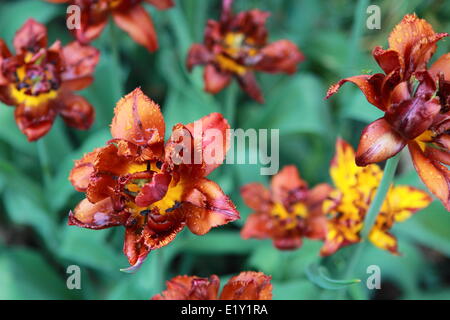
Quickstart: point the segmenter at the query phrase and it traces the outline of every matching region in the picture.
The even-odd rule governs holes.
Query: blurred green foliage
[[[81,93],[97,108],[97,120],[88,132],[80,132],[67,128],[58,120],[49,135],[43,139],[42,150],[38,150],[35,143],[28,143],[13,121],[13,108],[0,105],[0,299],[147,299],[162,290],[163,282],[159,273],[162,268],[164,280],[179,274],[218,275],[225,279],[244,270],[254,269],[273,275],[274,299],[333,299],[335,293],[320,288],[307,279],[305,271],[310,264],[323,263],[334,277],[342,274],[349,252],[347,247],[331,258],[321,259],[318,255],[321,243],[307,240],[301,249],[290,252],[281,252],[272,247],[271,241],[241,240],[239,231],[249,212],[239,196],[239,188],[245,183],[257,181],[267,183],[269,177],[259,176],[259,165],[223,165],[212,176],[233,199],[241,213],[242,220],[228,226],[216,229],[201,238],[184,231],[169,246],[151,254],[141,270],[134,274],[125,274],[118,271],[128,263],[122,253],[123,229],[92,231],[67,226],[67,214],[83,197],[73,189],[67,178],[74,161],[95,147],[102,146],[109,138],[109,127],[116,101],[124,94],[139,86],[162,107],[168,130],[178,122],[187,123],[215,111],[222,112],[229,88],[215,97],[204,93],[201,67],[189,74],[184,65],[188,48],[195,42],[201,42],[204,26],[208,18],[216,19],[220,12],[220,0],[178,0],[174,8],[167,11],[158,11],[149,6],[159,36],[160,50],[153,54],[138,46],[122,31],[115,29],[120,45],[120,62],[115,61],[112,56],[108,29],[93,44],[101,50],[101,58],[93,85]],[[307,58],[294,76],[261,74],[257,76],[266,97],[266,105],[258,105],[239,92],[236,103],[237,115],[235,126],[246,128],[280,128],[280,165],[295,164],[310,185],[329,180],[328,165],[334,151],[335,138],[340,136],[355,144],[364,125],[380,116],[379,111],[368,103],[360,92],[350,85],[343,88],[342,93],[329,101],[322,100],[328,86],[344,76],[360,74],[366,70],[378,70],[369,52],[376,45],[386,46],[388,33],[404,14],[414,12],[426,19],[440,32],[450,31],[450,2],[442,0],[375,1],[371,4],[380,4],[382,15],[382,30],[368,30],[365,26],[367,1],[339,0],[322,1],[308,0],[235,0],[235,11],[258,8],[272,12],[268,25],[271,40],[286,38],[296,42]],[[408,221],[395,227],[394,232],[399,237],[402,256],[396,257],[371,246],[365,253],[357,271],[362,284],[352,286],[349,293],[352,298],[389,298],[440,299],[450,298],[450,216],[438,201]],[[61,39],[64,44],[72,40],[65,27],[65,7],[36,0],[2,0],[0,4],[0,37],[10,44],[16,30],[30,17],[48,26],[51,41]],[[365,289],[366,267],[369,263],[379,265],[383,273],[382,289],[374,293]],[[82,268],[82,290],[67,290],[65,269],[73,263]],[[423,187],[411,167],[410,160],[404,157],[398,182]],[[49,156],[50,180],[45,183],[38,152],[43,152]],[[441,41],[436,56],[449,51],[449,42]]]

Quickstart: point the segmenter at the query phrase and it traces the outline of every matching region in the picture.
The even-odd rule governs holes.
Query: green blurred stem
[[[343,279],[352,278],[356,268],[361,259],[362,254],[367,247],[369,235],[376,221],[379,212],[386,197],[388,191],[392,183],[400,158],[400,152],[397,155],[387,160],[384,170],[384,173],[376,194],[365,218],[363,228],[361,232],[361,242],[357,244],[352,256],[350,258],[348,266]],[[341,290],[340,295],[344,295],[346,290]]]
[[[119,99],[124,93],[123,80],[121,76],[120,64],[120,54],[118,42],[116,29],[114,24],[111,20],[109,24],[110,38],[110,45],[111,53],[113,61],[114,74],[118,77],[118,80],[120,91],[118,94]]]
[[[224,105],[224,116],[228,121],[230,125],[231,128],[234,128],[236,124],[235,122],[236,120],[236,105],[238,90],[237,84],[233,82],[232,82],[228,88],[227,88],[225,100]]]
[[[47,147],[45,141],[45,137],[43,137],[36,142],[37,150],[42,172],[44,183],[46,190],[47,190],[51,183],[52,177],[51,179],[51,174],[49,157]]]

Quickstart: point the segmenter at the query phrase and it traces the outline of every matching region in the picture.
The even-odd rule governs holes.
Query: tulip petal
[[[271,202],[271,197],[270,192],[265,186],[260,183],[251,183],[243,186],[240,191],[242,197],[246,205],[252,209],[259,212],[265,212],[270,210]]]
[[[396,51],[391,49],[389,50],[385,50],[378,46],[377,45],[372,52],[372,54],[374,58],[385,73],[386,74],[388,74],[397,69],[401,68],[402,66],[403,61],[400,61],[399,53]]]
[[[297,169],[293,164],[286,166],[274,176],[271,181],[271,185],[272,199],[277,202],[285,204],[289,204],[289,200],[292,196],[296,196],[294,194],[302,191],[300,190],[308,188],[306,182],[302,180]]]
[[[136,195],[135,201],[136,205],[140,207],[145,207],[149,206],[153,203],[162,199],[166,195],[170,183],[172,178],[170,174],[163,172],[157,173],[153,175],[151,182],[144,185],[137,196]]]
[[[214,182],[207,179],[200,179],[186,195],[182,208],[185,213],[187,225],[193,234],[201,235],[206,234],[211,228],[223,225],[236,220],[240,218],[239,213],[230,199],[226,196],[218,185]]]
[[[369,164],[380,162],[392,157],[402,150],[406,144],[406,142],[399,134],[394,131],[384,118],[380,118],[367,126],[362,132],[359,145],[356,154],[356,164],[359,166],[365,166]]]
[[[436,42],[448,35],[444,33],[438,34],[435,33],[431,25],[425,19],[420,19],[414,14],[407,14],[402,20],[394,29],[389,36],[389,44],[390,48],[398,52],[405,62],[405,68],[408,73],[425,68],[426,64],[436,50]]]
[[[25,23],[16,33],[14,38],[13,43],[17,55],[27,52],[35,53],[41,48],[46,48],[48,44],[47,33],[47,28],[42,24],[37,22],[33,19],[28,19]]]
[[[93,75],[97,63],[98,65],[100,53],[95,47],[80,44],[78,41],[74,41],[66,46],[62,49],[65,63],[65,69],[61,76],[63,82],[63,86],[71,90],[82,90],[91,84],[93,80]]]
[[[35,141],[47,134],[50,130],[53,124],[56,114],[55,110],[53,108],[53,101],[46,101],[36,106],[29,107],[23,104],[20,105],[15,108],[15,113],[14,113],[16,122],[19,128],[27,137],[29,141]]]
[[[191,71],[194,66],[207,64],[213,60],[213,56],[204,45],[200,44],[193,44],[189,50],[186,61],[186,66],[189,71]],[[207,76],[211,78],[211,75]],[[215,72],[220,72],[216,70]],[[205,73],[205,77],[206,79],[206,75]]]
[[[157,35],[151,18],[145,9],[140,5],[131,6],[130,9],[124,12],[120,11],[113,11],[113,18],[116,23],[119,27],[125,31],[138,43],[142,45],[147,48],[151,52],[158,50],[158,44]]]
[[[151,250],[147,246],[143,245],[141,240],[142,236],[136,232],[135,228],[130,227],[126,229],[124,242],[123,251],[129,262],[131,266],[127,268],[121,269],[120,271],[128,273],[132,273],[138,270],[146,259]]]
[[[279,40],[268,45],[261,50],[259,54],[261,55],[261,60],[256,64],[255,68],[258,70],[267,72],[272,73],[282,72],[292,74],[297,71],[297,65],[304,60],[304,55],[300,51],[296,45],[290,41],[286,40]]]
[[[101,149],[102,148],[97,148],[92,152],[85,154],[82,159],[75,161],[74,168],[71,170],[69,178],[70,181],[76,190],[80,192],[86,192],[87,188],[89,184],[91,174],[94,172],[94,163],[97,156]]]
[[[413,163],[421,179],[431,192],[441,201],[448,211],[450,211],[450,176],[449,171],[446,167],[431,159],[426,157],[419,145],[413,141],[408,144],[409,149],[412,157]]]
[[[265,275],[261,272],[242,272],[237,276],[235,276],[230,279],[224,287],[220,296],[220,300],[272,300],[272,290],[271,277]]]
[[[258,102],[262,104],[264,103],[264,98],[262,94],[261,90],[256,81],[254,73],[249,71],[244,74],[245,75],[240,76],[237,78],[240,86],[249,96]]]
[[[215,94],[219,92],[224,88],[229,85],[231,79],[231,75],[229,72],[225,72],[218,70],[215,66],[211,64],[206,64],[204,71],[204,75],[205,91],[210,93]]]
[[[4,59],[10,57],[11,55],[11,54],[5,42],[1,39],[0,40],[0,66],[2,65]],[[3,73],[0,67],[0,87],[8,84],[8,81],[3,74]]]
[[[388,192],[386,201],[389,212],[393,215],[396,222],[402,222],[409,218],[413,214],[422,209],[426,207],[432,202],[432,198],[425,192],[419,189],[409,186],[394,186]]]
[[[450,53],[447,53],[443,55],[435,62],[434,62],[429,71],[431,75],[432,75],[434,79],[437,79],[437,77],[441,72],[444,76],[444,80],[450,81]]]
[[[271,236],[270,232],[271,218],[269,214],[259,213],[249,214],[244,226],[241,231],[241,237],[244,239],[248,239],[252,238],[259,239],[265,239]]]
[[[395,255],[399,255],[398,248],[398,243],[396,237],[391,234],[390,232],[377,228],[373,228],[370,233],[368,237],[369,239],[373,244],[381,249],[390,251],[391,253]]]
[[[164,10],[170,8],[174,6],[174,4],[173,0],[144,0],[148,3],[154,6],[159,10]]]
[[[60,110],[60,114],[64,120],[67,125],[76,128],[80,130],[88,130],[92,125],[94,121],[95,117],[95,110],[88,101],[84,98],[80,96],[67,92],[62,95],[62,97],[58,99],[58,103]]]
[[[215,275],[213,275],[209,278],[202,278],[194,276],[178,276],[166,282],[167,288],[160,294],[155,295],[151,300],[217,300],[218,293],[220,285],[220,279]]]
[[[125,217],[123,213],[117,213],[114,211],[112,202],[110,198],[105,198],[105,199],[94,204],[87,199],[82,200],[77,206],[74,211],[69,213],[69,220],[68,224],[90,229],[103,229],[115,226],[121,225],[125,222]]]
[[[189,176],[205,177],[222,164],[225,158],[227,152],[230,146],[230,127],[227,120],[219,113],[212,113],[196,121],[185,126],[178,127],[178,129],[183,130],[183,139],[191,139],[189,144],[183,141],[179,143],[185,143],[191,147],[191,158],[186,161],[190,161],[182,165],[189,170]],[[166,155],[171,155],[170,150],[173,146],[173,144],[177,144],[178,139],[175,138],[177,130],[175,130],[172,134],[166,147]]]
[[[381,84],[385,76],[382,74],[375,74],[373,75],[363,75],[355,76],[343,79],[338,82],[339,83],[334,84],[328,89],[327,94],[325,99],[329,98],[337,92],[343,84],[347,82],[351,82],[358,86],[363,93],[366,97],[367,101],[373,105],[384,111],[385,109],[382,103],[381,98]]]
[[[150,143],[160,143],[164,142],[165,125],[163,116],[158,105],[150,99],[142,92],[139,87],[118,102],[115,111],[115,115],[112,122],[111,131],[113,138],[126,140],[137,145],[146,145]]]

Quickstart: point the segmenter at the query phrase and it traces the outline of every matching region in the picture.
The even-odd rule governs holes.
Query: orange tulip
[[[209,180],[205,177],[222,163],[229,146],[229,125],[220,113],[212,113],[189,125],[176,124],[168,142],[164,146],[165,123],[159,107],[140,90],[136,89],[118,102],[111,128],[112,140],[105,146],[85,155],[81,160],[77,161],[70,175],[71,182],[78,191],[86,193],[86,197],[69,215],[69,224],[92,229],[100,229],[121,225],[125,226],[124,252],[132,266],[129,270],[134,270],[144,261],[150,251],[164,246],[171,242],[186,225],[196,235],[206,234],[212,228],[240,219],[234,205],[215,182]],[[216,143],[222,150],[220,159],[214,163],[206,162],[204,157],[202,162],[189,161],[179,163],[174,161],[174,150],[180,141],[188,145],[194,158],[199,150],[202,152]],[[206,139],[205,134],[210,128],[221,133],[222,141]],[[202,131],[195,130],[201,126]],[[180,131],[186,135],[179,135]]]
[[[195,65],[205,65],[204,75],[205,91],[216,94],[229,84],[234,75],[240,86],[247,94],[260,103],[264,102],[263,96],[254,76],[254,71],[274,73],[284,72],[290,74],[295,73],[297,69],[297,64],[304,60],[304,57],[295,44],[287,40],[281,40],[268,44],[267,38],[268,34],[265,25],[266,21],[270,14],[257,9],[241,12],[235,15],[231,10],[233,0],[223,0],[222,14],[220,21],[209,20],[206,27],[203,44],[195,44],[191,47],[187,59],[187,67],[190,71]]]
[[[152,300],[272,300],[272,286],[270,282],[271,277],[267,276],[260,272],[242,272],[237,276],[232,277],[225,285],[219,297],[220,280],[216,275],[212,275],[209,279],[192,276],[178,276],[167,282],[167,289],[161,294],[155,295]]]
[[[281,250],[295,249],[301,246],[303,237],[308,237],[314,239],[324,239],[326,230],[326,218],[322,211],[322,204],[332,189],[328,184],[321,184],[309,190],[306,182],[301,179],[295,166],[285,166],[278,174],[273,177],[270,190],[266,189],[261,183],[250,183],[241,188],[241,194],[246,204],[255,211],[248,218],[241,234],[244,239],[253,238],[263,239],[268,238],[272,239],[275,247]]]
[[[152,52],[158,49],[158,44],[157,35],[151,18],[141,3],[145,1],[160,10],[168,9],[174,5],[172,0],[45,0],[56,3],[66,3],[79,6],[81,9],[81,28],[72,30],[80,43],[89,43],[100,35],[107,23],[110,15],[118,26],[130,35],[132,39]]]
[[[82,97],[74,94],[73,91],[81,90],[90,85],[93,80],[92,74],[99,60],[99,52],[91,46],[83,46],[77,42],[73,42],[63,48],[59,40],[48,48],[47,30],[45,26],[30,18],[16,34],[13,43],[16,55],[10,52],[4,41],[0,39],[0,101],[11,106],[15,106],[15,119],[19,128],[27,137],[29,141],[37,140],[46,134],[51,128],[55,118],[59,114],[69,126],[79,129],[89,129],[94,120],[95,112],[91,105]]]

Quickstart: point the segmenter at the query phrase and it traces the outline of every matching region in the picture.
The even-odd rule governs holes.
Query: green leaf
[[[27,19],[31,18],[30,13],[32,18],[41,23],[46,24],[59,13],[62,7],[44,1],[28,0],[17,0],[13,2],[2,3],[0,6],[0,38],[2,38],[8,43],[12,43],[12,40],[17,30],[24,24]]]
[[[243,240],[241,237],[239,232],[223,231],[214,231],[202,236],[190,236],[173,244],[177,246],[177,250],[199,254],[205,253],[217,255],[218,254],[248,254],[253,248],[254,242],[250,240]]]
[[[265,108],[261,108],[256,112],[254,116],[249,118],[244,126],[247,128],[271,128],[280,130],[280,135],[286,135],[298,133],[329,134],[331,125],[329,114],[328,102],[323,99],[326,91],[323,85],[315,75],[304,73],[300,74],[283,79],[283,83],[266,94],[267,103]]]
[[[407,237],[420,244],[438,251],[450,257],[450,235],[448,231],[450,228],[450,216],[440,201],[435,201],[427,207],[406,221],[395,225],[394,230],[397,233]]]
[[[61,257],[81,265],[105,271],[111,271],[119,273],[119,269],[126,264],[126,259],[121,254],[121,250],[118,248],[112,248],[108,243],[105,238],[109,233],[109,230],[90,230],[72,226],[65,226],[62,232],[62,242],[60,243],[58,252]]]
[[[65,299],[74,298],[74,293],[67,289],[65,279],[61,278],[57,273],[37,252],[27,249],[9,248],[0,255],[0,300],[11,299],[38,299],[42,300],[55,299]]]
[[[312,264],[307,267],[306,272],[307,277],[314,283],[318,286],[324,289],[334,290],[338,290],[361,282],[360,279],[336,280],[331,278],[327,275],[328,273],[327,269],[323,266],[321,266],[316,264]]]
[[[284,282],[276,281],[272,281],[273,291],[273,300],[306,300],[319,299],[320,289],[312,283],[306,279],[301,279],[299,280],[292,280]]]

